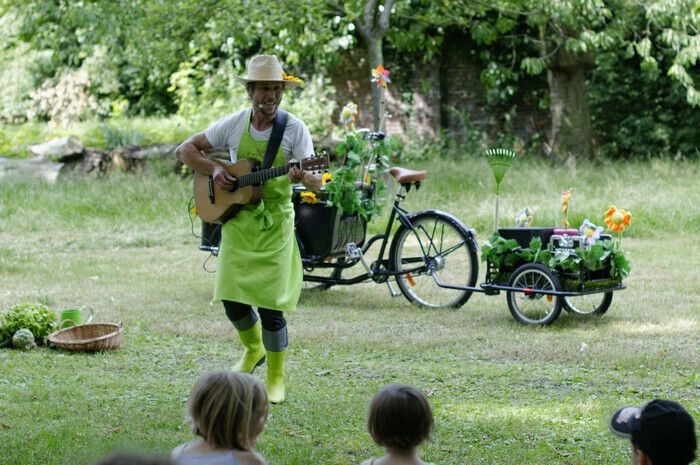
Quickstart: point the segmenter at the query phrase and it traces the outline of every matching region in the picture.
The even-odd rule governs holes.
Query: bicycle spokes
[[[401,227],[397,233],[391,259],[395,270],[401,272],[395,277],[402,292],[408,299],[421,306],[435,308],[461,306],[469,297],[472,292],[462,288],[452,289],[444,286],[472,287],[476,279],[476,256],[474,250],[468,244],[470,237],[467,230],[458,226],[445,215],[435,212],[427,212],[410,218],[411,228]]]

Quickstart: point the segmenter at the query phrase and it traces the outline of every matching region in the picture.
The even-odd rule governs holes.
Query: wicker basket
[[[94,351],[113,350],[119,347],[122,341],[123,329],[122,324],[102,323],[94,323],[90,324],[84,324],[62,329],[51,334],[48,339],[49,343],[53,344],[60,349],[75,351]]]

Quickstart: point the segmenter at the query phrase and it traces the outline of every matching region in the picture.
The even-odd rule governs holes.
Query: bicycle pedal
[[[362,253],[362,250],[353,242],[351,242],[346,245],[346,254],[349,259],[359,259],[366,271],[368,276],[371,277],[375,274],[374,273],[367,263]]]
[[[361,251],[359,248],[354,242],[351,242],[346,245],[346,254],[350,259],[354,259],[361,258],[362,254],[361,255]]]
[[[391,297],[397,297],[401,296],[401,292],[394,289],[390,281],[386,281],[390,294]]]

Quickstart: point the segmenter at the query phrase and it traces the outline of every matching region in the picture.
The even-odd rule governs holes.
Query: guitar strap
[[[273,163],[283,136],[286,126],[288,118],[288,113],[282,109],[278,109],[272,129],[262,164],[260,169],[267,169],[271,167]]]

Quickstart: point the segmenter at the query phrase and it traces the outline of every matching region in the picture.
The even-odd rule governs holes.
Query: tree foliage
[[[698,86],[700,47],[700,5],[698,0],[407,0],[286,0],[172,0],[167,2],[142,0],[31,0],[0,0],[0,76],[6,84],[0,92],[0,121],[20,121],[28,117],[54,117],[44,109],[58,106],[45,97],[75,76],[87,75],[87,81],[79,81],[87,94],[84,107],[70,109],[80,117],[197,113],[199,108],[222,108],[244,99],[232,79],[232,73],[244,71],[247,59],[255,53],[275,53],[291,73],[317,82],[353,48],[368,49],[367,72],[378,59],[400,76],[411,76],[426,63],[438,63],[446,45],[456,30],[470,38],[463,51],[480,62],[480,79],[488,107],[505,120],[518,116],[514,109],[525,91],[523,85],[528,80],[541,79],[543,92],[535,94],[542,108],[550,108],[553,96],[552,73],[563,68],[584,70],[586,103],[591,108],[592,136],[596,146],[617,155],[626,150],[637,153],[643,146],[672,151],[689,151],[695,142],[691,125],[698,122],[693,109],[700,106]],[[610,116],[626,106],[638,112],[625,118]]]

